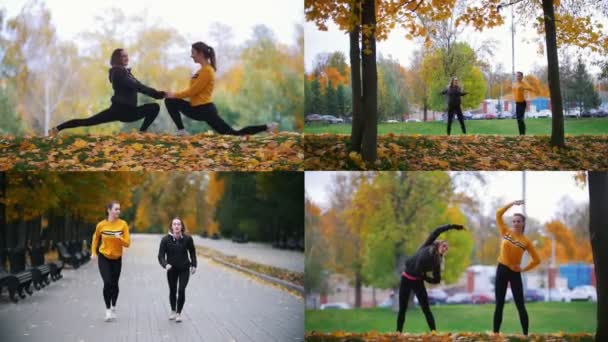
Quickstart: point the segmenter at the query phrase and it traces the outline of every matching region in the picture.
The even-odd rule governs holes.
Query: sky
[[[588,187],[580,188],[574,181],[574,172],[528,172],[526,174],[526,214],[537,219],[541,222],[546,222],[556,216],[556,211],[563,196],[568,195],[576,204],[588,202]],[[509,202],[515,200],[522,199],[522,172],[484,172],[488,177],[488,183],[485,189],[478,189],[477,193],[487,193],[486,207],[481,210],[487,214],[494,212],[498,208],[491,208],[490,205],[495,198],[503,198]],[[323,209],[328,209],[332,179],[337,172],[307,172],[305,176],[305,190],[308,197]],[[469,190],[457,188],[457,192]],[[518,211],[523,212],[518,208],[514,208]]]
[[[202,35],[207,31],[211,22],[219,22],[230,25],[233,30],[236,43],[242,42],[250,37],[253,25],[263,24],[271,28],[279,42],[290,45],[294,45],[296,35],[295,24],[302,24],[304,19],[302,0],[258,0],[254,1],[240,0],[223,1],[183,0],[162,1],[158,0],[90,0],[84,1],[62,0],[45,0],[45,5],[50,9],[53,20],[60,38],[65,39],[73,39],[77,34],[90,28],[95,16],[104,14],[107,8],[116,7],[122,9],[126,15],[142,14],[146,11],[151,19],[157,19],[165,26],[174,28],[188,39],[193,41],[206,39]],[[8,18],[13,17],[19,13],[26,1],[20,0],[3,0],[0,7],[6,9]]]
[[[336,51],[342,51],[348,59],[349,52],[348,37],[345,33],[341,32],[333,22],[328,23],[328,31],[319,31],[314,23],[306,22],[304,26],[305,36],[305,62],[306,71],[310,72],[313,68],[314,57],[318,54]],[[463,33],[461,40],[470,43],[474,48],[480,46],[481,42],[489,38],[497,40],[498,44],[491,62],[494,69],[499,64],[503,64],[503,70],[509,73],[512,69],[511,25],[510,14],[502,26],[481,32],[468,28]],[[515,17],[516,26],[515,39],[515,70],[530,73],[537,66],[545,66],[547,62],[546,55],[538,55],[537,32],[529,25],[521,25]],[[404,30],[397,28],[391,32],[386,41],[377,42],[377,52],[385,57],[390,56],[406,68],[410,66],[413,51],[419,48],[420,44],[406,39]],[[599,68],[588,64],[589,71],[593,73],[599,73]],[[608,19],[604,17],[605,27],[608,27]],[[544,48],[544,39],[542,43]]]

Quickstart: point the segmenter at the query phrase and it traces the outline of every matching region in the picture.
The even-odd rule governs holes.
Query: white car
[[[329,303],[321,304],[320,308],[321,310],[334,309],[350,309],[350,307],[347,303],[339,302],[335,302],[333,303]]]
[[[581,285],[583,286],[578,286],[574,288],[571,292],[570,296],[572,301],[590,301],[597,302],[597,292],[594,286],[588,285]]]
[[[341,118],[336,117],[332,115],[324,115],[322,116],[321,117],[322,121],[324,121],[327,123],[333,124],[344,123],[344,120]]]
[[[546,290],[544,291],[545,295],[545,301],[562,302],[570,302],[571,300],[571,291],[566,288],[553,288],[548,291]]]
[[[552,117],[552,113],[551,110],[547,109],[537,111],[536,118],[548,118]]]
[[[421,120],[420,119],[412,118],[410,119],[406,119],[405,121],[406,123],[415,122],[421,122]]]
[[[390,119],[385,122],[389,123],[398,123],[398,121],[393,119]]]
[[[447,298],[446,303],[449,304],[469,304],[472,302],[472,298],[471,294],[467,293],[457,293]]]

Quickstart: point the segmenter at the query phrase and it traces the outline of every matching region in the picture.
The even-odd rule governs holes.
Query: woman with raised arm
[[[98,223],[92,238],[91,251],[91,258],[94,260],[98,259],[98,266],[104,284],[103,289],[103,296],[106,308],[105,321],[107,322],[116,318],[116,305],[119,292],[119,288],[118,284],[122,266],[122,259],[123,247],[130,247],[130,237],[128,224],[123,220],[119,218],[120,212],[120,205],[117,201],[113,201],[106,206],[106,219]]]
[[[397,318],[397,331],[402,332],[405,320],[405,316],[411,291],[413,291],[418,299],[419,304],[425,316],[428,325],[431,331],[436,330],[434,318],[430,310],[427,292],[424,283],[426,281],[433,284],[438,284],[441,280],[440,269],[443,256],[448,252],[448,242],[440,240],[436,241],[440,234],[448,230],[454,229],[461,230],[465,228],[461,225],[448,224],[436,228],[414,255],[407,260],[405,264],[405,269],[402,274],[399,292],[399,310]],[[432,272],[432,277],[427,276],[427,272]]]
[[[501,238],[501,243],[495,282],[495,296],[496,304],[493,323],[493,331],[498,334],[502,321],[502,317],[507,287],[510,285],[514,301],[518,310],[523,334],[527,336],[529,323],[528,316],[525,306],[522,280],[521,273],[531,270],[540,263],[540,258],[535,249],[531,241],[524,235],[526,217],[520,213],[514,213],[512,220],[512,228],[509,228],[504,221],[503,216],[506,211],[515,205],[524,205],[524,200],[519,200],[510,203],[496,212],[496,222]],[[525,267],[521,267],[522,254],[527,251],[532,259]]]
[[[448,99],[448,110],[447,114],[448,116],[447,135],[451,135],[451,129],[452,123],[454,119],[454,115],[456,115],[461,127],[462,133],[466,135],[466,129],[464,121],[464,118],[461,107],[461,97],[466,95],[467,93],[462,91],[457,78],[453,77],[449,85],[441,94],[447,95]]]
[[[169,298],[171,309],[169,319],[179,323],[182,321],[181,314],[185,301],[185,290],[189,280],[190,273],[194,275],[197,265],[196,253],[192,237],[185,234],[186,228],[181,218],[177,217],[172,220],[169,233],[161,241],[159,249],[158,258],[159,263],[167,272],[167,277],[169,288]]]

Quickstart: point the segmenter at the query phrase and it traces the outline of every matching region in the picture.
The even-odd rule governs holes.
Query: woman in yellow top
[[[274,122],[264,125],[250,126],[237,130],[234,129],[221,119],[215,106],[212,101],[212,97],[216,67],[216,58],[213,48],[202,42],[197,42],[191,45],[191,57],[194,62],[201,65],[200,69],[193,75],[190,81],[190,86],[185,90],[178,92],[167,92],[165,103],[167,109],[171,117],[178,129],[177,135],[183,135],[188,134],[184,129],[180,113],[192,119],[199,121],[204,121],[214,130],[220,134],[237,135],[246,135],[259,133],[265,131],[273,132],[278,125]],[[184,100],[184,98],[190,98],[189,102]]]
[[[504,213],[514,205],[524,205],[524,200],[519,200],[511,203],[497,211],[496,216],[496,222],[502,239],[495,282],[495,295],[496,305],[494,315],[494,332],[498,333],[500,328],[506,292],[508,284],[510,283],[513,297],[519,313],[520,321],[524,335],[528,335],[528,317],[524,302],[524,297],[521,273],[530,270],[535,267],[540,263],[540,259],[531,241],[524,235],[525,227],[525,215],[518,213],[514,214],[512,221],[513,228],[509,229],[503,219]],[[522,269],[520,266],[523,254],[526,250],[533,259]]]
[[[524,122],[525,112],[527,105],[525,98],[524,91],[530,91],[534,92],[534,89],[530,87],[527,83],[523,81],[523,73],[518,71],[516,74],[516,83],[515,81],[512,87],[512,90],[516,107],[516,117],[518,125],[519,135],[525,135],[526,127]]]
[[[104,284],[103,291],[103,295],[106,307],[105,322],[109,321],[116,318],[116,304],[119,291],[118,283],[121,271],[123,247],[130,247],[130,238],[128,225],[125,221],[119,218],[120,210],[120,204],[116,201],[112,201],[106,208],[107,218],[97,224],[92,240],[91,251],[93,261],[98,258],[99,270]],[[98,243],[101,239],[101,244]]]

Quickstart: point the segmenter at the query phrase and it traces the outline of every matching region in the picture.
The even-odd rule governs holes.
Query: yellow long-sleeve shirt
[[[512,89],[515,103],[516,102],[522,102],[526,101],[524,91],[534,91],[534,89],[530,87],[531,86],[527,83],[522,81],[517,81],[513,83],[513,87]]]
[[[123,219],[116,219],[115,221],[111,222],[107,220],[103,220],[97,224],[92,240],[91,251],[92,255],[96,255],[98,242],[101,238],[101,244],[99,252],[109,259],[119,259],[122,255],[123,247],[130,247],[130,238],[128,225]],[[119,232],[123,233],[118,237],[114,235]]]
[[[540,262],[540,258],[531,241],[527,237],[522,234],[519,234],[509,229],[503,219],[503,214],[510,208],[507,206],[498,210],[496,214],[496,221],[502,239],[498,261],[516,272],[515,267],[520,265],[524,252],[527,251],[530,255],[532,259],[522,270],[523,273],[537,266]]]
[[[189,88],[174,94],[175,98],[189,98],[191,106],[195,106],[207,104],[212,102],[212,96],[214,85],[215,71],[211,65],[208,64],[201,68],[191,77]]]

